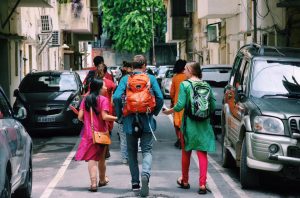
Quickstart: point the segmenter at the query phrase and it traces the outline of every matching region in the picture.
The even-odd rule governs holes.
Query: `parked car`
[[[7,198],[11,197],[12,192],[19,198],[30,198],[32,190],[32,141],[30,137],[23,126],[18,120],[25,119],[27,114],[25,109],[23,108],[18,109],[18,111],[14,112],[11,107],[1,87],[0,88],[0,198]]]
[[[152,65],[147,65],[146,68],[147,70],[151,70],[153,74],[153,75],[157,75],[157,70],[156,66]]]
[[[263,171],[281,176],[285,178],[296,179],[300,179],[300,147],[299,143],[300,139],[300,113],[299,108],[300,102],[300,49],[259,46],[255,44],[251,44],[242,47],[238,52],[235,59],[230,77],[229,84],[225,87],[224,104],[222,115],[223,145],[223,167],[230,167],[236,165],[240,167],[240,181],[243,188],[254,187],[259,184],[259,172]]]
[[[110,66],[108,67],[108,71],[112,74],[115,79],[116,75],[118,75],[118,73],[120,70],[121,66],[115,65],[117,66]]]
[[[161,86],[162,92],[164,96],[165,97],[167,98],[168,97],[169,99],[170,95],[170,91],[172,83],[172,78],[174,73],[173,72],[173,67],[172,69],[168,69],[165,74],[165,75],[162,79]]]
[[[86,70],[77,70],[75,71],[79,76],[82,83],[83,83],[83,82],[85,79],[89,71],[90,70],[84,69]]]
[[[83,90],[80,78],[76,72],[64,71],[43,71],[45,72],[28,73],[21,82],[18,89],[14,90],[14,95],[16,98],[14,105],[14,109],[24,107],[28,113],[28,117],[22,121],[27,130],[32,131],[55,130],[59,129],[64,130],[79,131],[82,125],[77,118],[77,116],[70,107],[70,105],[77,109],[79,108],[81,98],[81,94]]]
[[[216,99],[216,108],[214,112],[211,117],[211,121],[215,132],[215,134],[220,133],[221,129],[221,114],[223,102],[222,102],[224,94],[224,89],[228,82],[231,70],[231,65],[227,65],[216,64],[212,65],[205,65],[201,66],[202,72],[202,79],[210,84],[214,93],[214,95]]]
[[[173,69],[174,67],[174,65],[163,65],[159,66],[157,73],[157,76],[156,76],[158,83],[160,86],[161,88],[161,84],[162,78],[163,78],[165,74],[168,69]]]

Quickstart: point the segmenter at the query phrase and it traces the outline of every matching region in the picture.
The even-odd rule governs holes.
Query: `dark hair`
[[[104,63],[104,60],[102,56],[96,56],[93,60],[94,65],[95,65],[97,68],[99,64]]]
[[[180,59],[176,61],[174,67],[173,72],[176,73],[182,73],[180,72],[184,71],[185,66],[187,62],[184,60]]]
[[[189,62],[191,63],[187,63],[186,66],[187,67],[191,68],[190,69],[191,74],[195,76],[196,76],[201,79],[202,77],[202,71],[200,65],[200,63],[196,62]]]
[[[91,106],[93,110],[97,116],[99,113],[96,108],[97,106],[97,98],[101,89],[103,86],[103,81],[100,79],[95,79],[95,78],[91,81],[90,86],[90,92],[88,96],[86,96],[85,103],[85,108],[88,112],[90,109]]]
[[[134,56],[132,65],[133,69],[140,69],[144,66],[142,65],[147,65],[147,61],[144,55],[138,55]]]
[[[124,61],[123,62],[123,67],[132,67],[132,64],[130,62]]]

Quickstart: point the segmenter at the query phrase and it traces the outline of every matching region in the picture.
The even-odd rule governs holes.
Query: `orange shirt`
[[[180,74],[175,74],[172,79],[172,83],[170,92],[170,96],[172,101],[174,105],[177,103],[178,99],[180,84],[183,81],[187,79],[186,75],[183,73],[178,73]],[[182,110],[182,111],[174,113],[174,124],[175,126],[180,127],[181,125],[181,121],[183,116],[184,110]]]

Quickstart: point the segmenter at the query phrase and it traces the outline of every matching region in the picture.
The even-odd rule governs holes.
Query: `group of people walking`
[[[149,195],[149,184],[151,175],[152,155],[153,142],[156,140],[155,131],[157,127],[156,121],[153,117],[158,115],[164,104],[163,96],[155,76],[151,75],[146,72],[147,61],[144,55],[137,55],[133,57],[133,62],[124,64],[126,68],[123,72],[117,87],[114,85],[113,80],[108,78],[107,68],[104,63],[103,57],[98,56],[94,58],[94,64],[96,69],[90,72],[85,80],[88,87],[79,109],[78,119],[83,121],[84,125],[81,136],[81,140],[76,153],[75,160],[80,161],[84,160],[88,162],[88,167],[91,183],[89,190],[95,193],[98,188],[108,184],[109,179],[106,175],[105,155],[109,146],[102,144],[95,144],[93,140],[93,130],[109,134],[113,127],[114,122],[122,123],[123,128],[120,132],[120,142],[122,161],[128,163],[131,176],[132,191],[140,191],[140,195],[144,197]],[[170,108],[164,108],[162,112],[167,115],[174,114],[174,124],[177,140],[174,145],[182,149],[182,175],[176,180],[180,188],[186,189],[190,189],[189,178],[189,167],[192,150],[197,151],[200,169],[198,194],[207,194],[206,180],[208,160],[207,159],[207,152],[211,152],[215,151],[215,139],[209,116],[215,107],[215,99],[212,91],[209,85],[201,80],[202,76],[200,65],[195,62],[187,63],[183,60],[177,60],[173,69],[175,74],[172,80],[171,93],[171,104]],[[138,163],[138,147],[141,146],[142,160],[142,170],[140,174]],[[185,109],[191,109],[191,111],[185,111]]]

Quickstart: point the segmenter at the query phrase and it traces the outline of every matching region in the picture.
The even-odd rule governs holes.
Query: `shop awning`
[[[43,7],[52,8],[51,3],[50,5],[50,0],[21,0],[18,6],[19,7]]]

